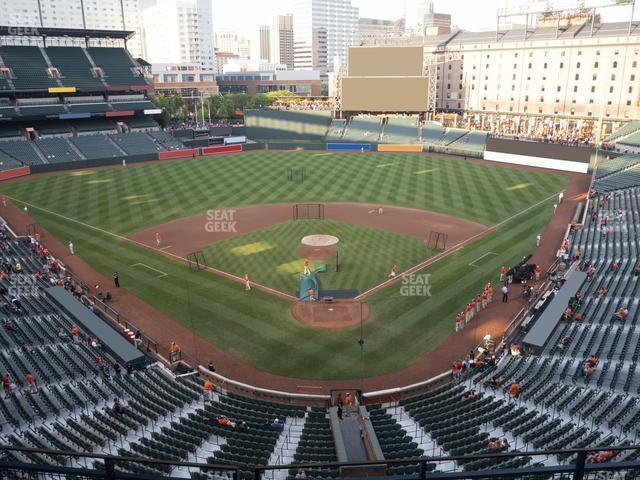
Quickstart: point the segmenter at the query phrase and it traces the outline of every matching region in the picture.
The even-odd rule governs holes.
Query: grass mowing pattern
[[[207,159],[199,158],[179,161],[73,172],[52,176],[46,176],[1,186],[1,191],[14,198],[22,199],[55,212],[118,234],[128,234],[171,220],[203,212],[209,209],[282,202],[332,202],[336,201],[381,203],[418,208],[450,214],[488,225],[493,225],[562,189],[567,177],[563,176],[421,155],[360,153],[255,152]],[[304,183],[295,183],[287,180],[290,168],[306,166],[307,178]]]
[[[387,373],[403,368],[442,342],[453,330],[453,317],[486,280],[494,280],[501,264],[514,264],[535,247],[535,236],[543,231],[552,213],[553,198],[419,273],[431,273],[432,297],[402,297],[399,286],[391,286],[368,300],[374,315],[364,326],[365,343],[364,362],[360,358],[357,328],[329,331],[307,329],[290,318],[289,303],[258,291],[245,292],[242,286],[207,273],[191,274],[186,266],[99,232],[32,207],[28,212],[62,242],[73,239],[77,253],[106,276],[118,269],[123,284],[141,298],[230,353],[263,370],[287,376],[316,379],[349,379]],[[502,220],[565,188],[569,177],[414,155],[339,154],[314,158],[312,154],[266,152],[208,160],[203,159],[90,171],[88,175],[67,174],[38,178],[0,186],[3,193],[75,219],[116,232],[134,231],[158,223],[158,218],[166,220],[212,208],[270,201],[365,201],[393,203],[452,213],[492,224]],[[298,166],[301,160],[312,160],[315,167],[311,181],[296,186],[285,180],[287,166]],[[499,252],[476,269],[468,265],[488,251]],[[170,274],[159,280],[156,272],[130,265],[140,262]],[[340,173],[354,168],[360,174],[357,181],[343,177]],[[187,284],[190,288],[192,321],[187,313],[185,298]],[[260,178],[251,168],[274,174]],[[332,174],[325,182],[318,175],[318,170]],[[316,187],[320,181],[327,189],[322,197]],[[415,172],[438,168],[434,176]],[[375,166],[398,162],[394,167]],[[232,181],[231,170],[240,178]],[[217,178],[209,185],[206,179]]]
[[[310,264],[326,263],[329,271],[318,275],[321,290],[354,288],[362,292],[384,281],[395,262],[400,272],[423,261],[437,252],[426,247],[421,239],[330,220],[300,220],[282,223],[210,245],[204,249],[205,257],[218,268],[241,277],[247,272],[253,281],[298,296],[299,275],[303,270],[303,259],[296,255],[301,246],[300,241],[303,236],[318,233],[334,235],[341,239],[338,245],[340,272],[335,272],[335,259],[314,262]]]

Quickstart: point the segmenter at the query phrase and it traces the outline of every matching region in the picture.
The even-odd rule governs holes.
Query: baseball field
[[[536,237],[549,222],[557,196],[570,182],[566,175],[426,155],[361,153],[287,152],[261,152],[59,173],[1,184],[0,191],[66,245],[73,241],[75,253],[106,277],[118,270],[123,287],[224,351],[261,370],[291,377],[318,379],[346,379],[383,374],[403,368],[438,346],[453,330],[453,317],[486,281],[493,280],[501,265],[513,264],[532,251]],[[248,292],[235,278],[249,273],[252,281],[291,296],[297,291],[303,257],[299,250],[301,237],[313,233],[339,236],[340,271],[331,268],[334,260],[327,260],[328,272],[317,274],[322,288],[371,291],[366,300],[372,315],[364,324],[365,349],[363,355],[357,345],[359,327],[328,330],[310,328],[292,318],[292,301],[257,287]],[[429,274],[429,290],[407,291],[400,282],[380,289],[394,263],[400,272],[415,267],[416,274]],[[327,207],[325,220],[292,220],[291,204],[319,202]],[[192,251],[200,251],[209,266],[229,275],[191,271],[183,260]],[[448,232],[446,256],[426,241],[431,231]],[[291,169],[305,168],[304,182],[291,177]],[[373,212],[376,205],[385,205],[384,215]],[[162,236],[156,249],[154,231]]]

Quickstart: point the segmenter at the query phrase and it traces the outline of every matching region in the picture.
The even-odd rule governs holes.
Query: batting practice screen
[[[310,219],[324,219],[324,205],[315,203],[313,204],[295,204],[293,207],[293,220]]]

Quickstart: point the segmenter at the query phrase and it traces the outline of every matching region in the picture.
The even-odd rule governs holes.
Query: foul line
[[[185,263],[189,264],[188,259],[172,253],[158,249],[149,245],[143,243],[123,236],[66,216],[10,196],[6,195],[4,196],[15,202],[19,202],[32,208],[38,209],[44,212],[83,226],[132,244],[151,251],[157,252]],[[279,291],[265,285],[259,284],[252,281],[251,286],[259,290],[265,291],[272,294],[289,301],[298,301],[296,297]],[[205,270],[234,281],[238,283],[244,284],[244,279],[224,271],[212,267],[206,266]]]
[[[132,265],[131,266],[131,267],[142,266],[146,268],[154,271],[161,274],[156,278],[161,278],[169,275],[168,274],[159,270],[149,266],[143,263],[137,263]]]
[[[498,253],[492,252],[487,252],[474,260],[467,265],[475,267],[477,268],[481,268],[477,265],[475,265],[476,262],[485,257],[489,255],[493,255],[497,257]]]
[[[558,196],[560,192],[553,194],[546,198],[536,203],[498,223],[468,238],[430,258],[412,267],[393,278],[391,278],[380,284],[370,289],[355,297],[354,300],[363,300],[392,284],[400,281],[407,276],[435,263],[453,253],[462,249],[467,244],[473,241],[477,238],[486,234],[500,227],[521,215]]]
[[[558,196],[560,192],[557,192],[485,230],[470,237],[403,272],[399,275],[384,282],[370,289],[355,297],[354,300],[361,300],[394,283],[432,264],[461,249],[468,243],[485,234],[498,228],[521,215]],[[105,234],[149,250],[154,251],[188,264],[189,260],[178,255],[158,249],[138,241],[105,230],[38,206],[7,195],[4,196],[15,202],[19,202],[30,207],[35,208],[47,213]],[[252,286],[290,301],[299,301],[296,297],[282,292],[262,284],[251,282]],[[244,284],[244,279],[224,271],[206,265],[205,270],[239,283]]]

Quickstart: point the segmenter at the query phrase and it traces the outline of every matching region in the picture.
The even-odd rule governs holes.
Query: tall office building
[[[290,13],[286,15],[278,15],[274,16],[271,32],[271,46],[272,60],[274,63],[286,65],[288,69],[294,69],[294,42],[293,17]]]
[[[156,4],[143,10],[143,19],[147,58],[150,63],[171,64],[181,64],[185,63],[198,64],[203,71],[214,70],[212,0],[158,0]]]
[[[32,27],[42,27],[80,29],[123,30],[129,30],[137,32],[126,44],[133,56],[144,56],[144,47],[141,33],[142,25],[139,0],[0,0],[0,10],[2,14],[1,24],[25,28]]]
[[[271,36],[270,27],[267,25],[259,25],[259,55],[261,60],[272,61],[271,40]]]
[[[350,0],[297,0],[293,14],[295,68],[308,69],[318,69],[325,72],[332,67],[336,58],[345,65],[347,46],[353,42],[355,33],[357,32],[359,12],[357,7],[353,7]]]

